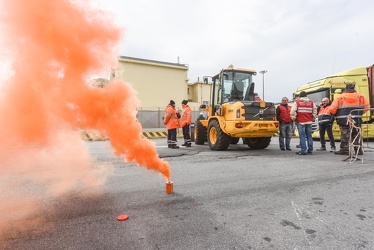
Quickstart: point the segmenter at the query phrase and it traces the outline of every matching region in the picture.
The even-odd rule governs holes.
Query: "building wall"
[[[157,110],[161,108],[164,109],[171,99],[176,102],[176,106],[181,107],[181,101],[188,98],[188,65],[175,63],[169,63],[122,56],[118,58],[118,66],[112,77],[118,78],[131,84],[134,89],[137,93],[138,98],[140,101],[138,109],[143,110]]]
[[[210,103],[210,92],[211,84],[206,84],[202,82],[196,82],[194,83],[189,85],[189,95],[188,97],[190,102],[198,103],[199,105],[201,104],[205,104]]]

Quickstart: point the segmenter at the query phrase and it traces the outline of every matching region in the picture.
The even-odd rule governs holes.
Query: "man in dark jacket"
[[[288,100],[287,96],[282,98],[282,103],[277,107],[276,112],[276,117],[280,124],[279,131],[279,146],[281,150],[291,150],[290,143],[291,139],[292,127],[292,120],[290,114],[291,106],[288,105]]]

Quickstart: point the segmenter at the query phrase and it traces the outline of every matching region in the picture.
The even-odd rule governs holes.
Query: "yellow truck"
[[[352,69],[331,75],[326,77],[306,84],[299,87],[294,94],[294,98],[302,91],[307,92],[309,98],[313,100],[318,105],[325,96],[332,100],[341,94],[345,87],[345,81],[350,80],[354,80],[356,83],[356,91],[364,95],[370,103],[371,107],[374,108],[374,65],[366,67],[361,67]],[[363,115],[364,124],[362,126],[363,138],[374,138],[374,113],[371,109]],[[339,127],[335,122],[333,125],[333,130],[334,138],[340,139],[340,132]],[[318,129],[315,129],[313,133],[313,138],[320,138]]]
[[[230,144],[236,144],[241,137],[244,143],[253,149],[264,149],[270,144],[272,136],[278,132],[278,122],[276,120],[274,103],[262,101],[254,91],[255,84],[251,78],[257,74],[255,70],[230,67],[223,69],[217,74],[212,77],[211,94],[210,105],[201,105],[200,109],[206,112],[206,115],[200,115],[197,120],[191,128],[191,140],[198,145],[202,145],[207,142],[211,150],[226,150]],[[207,83],[208,79],[204,77],[204,81]]]

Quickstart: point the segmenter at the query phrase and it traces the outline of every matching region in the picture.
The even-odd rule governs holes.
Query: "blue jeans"
[[[297,128],[298,130],[300,142],[301,150],[301,152],[306,153],[312,153],[313,151],[313,147],[312,128],[312,124],[308,124],[302,125],[298,123],[296,123]],[[306,142],[307,140],[307,144]],[[308,145],[308,149],[307,147]]]
[[[279,135],[279,147],[282,149],[286,149],[284,148],[290,149],[290,145],[292,128],[292,123],[282,123],[280,124]]]

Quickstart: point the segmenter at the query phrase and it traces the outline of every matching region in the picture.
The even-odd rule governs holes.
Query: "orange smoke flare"
[[[74,1],[62,0],[13,0],[0,2],[1,11],[0,24],[2,56],[7,58],[12,66],[11,76],[1,84],[0,101],[0,119],[2,123],[0,135],[0,189],[11,183],[12,190],[21,189],[23,193],[18,193],[19,197],[28,196],[28,204],[33,204],[32,197],[25,183],[32,182],[46,186],[49,193],[56,195],[73,189],[77,184],[89,186],[102,183],[101,177],[91,167],[93,161],[87,151],[85,144],[78,137],[79,129],[93,129],[103,131],[108,135],[117,156],[123,155],[125,160],[159,172],[170,182],[170,170],[167,162],[159,158],[153,142],[140,136],[142,129],[136,118],[136,109],[138,102],[136,94],[129,84],[118,80],[111,81],[105,88],[95,88],[86,82],[94,76],[99,74],[111,64],[117,53],[117,47],[122,35],[122,30],[114,25],[108,13],[91,8],[87,0]],[[16,192],[0,192],[0,213],[4,214],[19,206]],[[7,223],[3,217],[0,221],[0,232]],[[35,211],[35,204],[31,210],[23,207],[23,211]],[[23,180],[14,180],[14,176],[22,176]],[[9,197],[18,202],[11,204]]]

